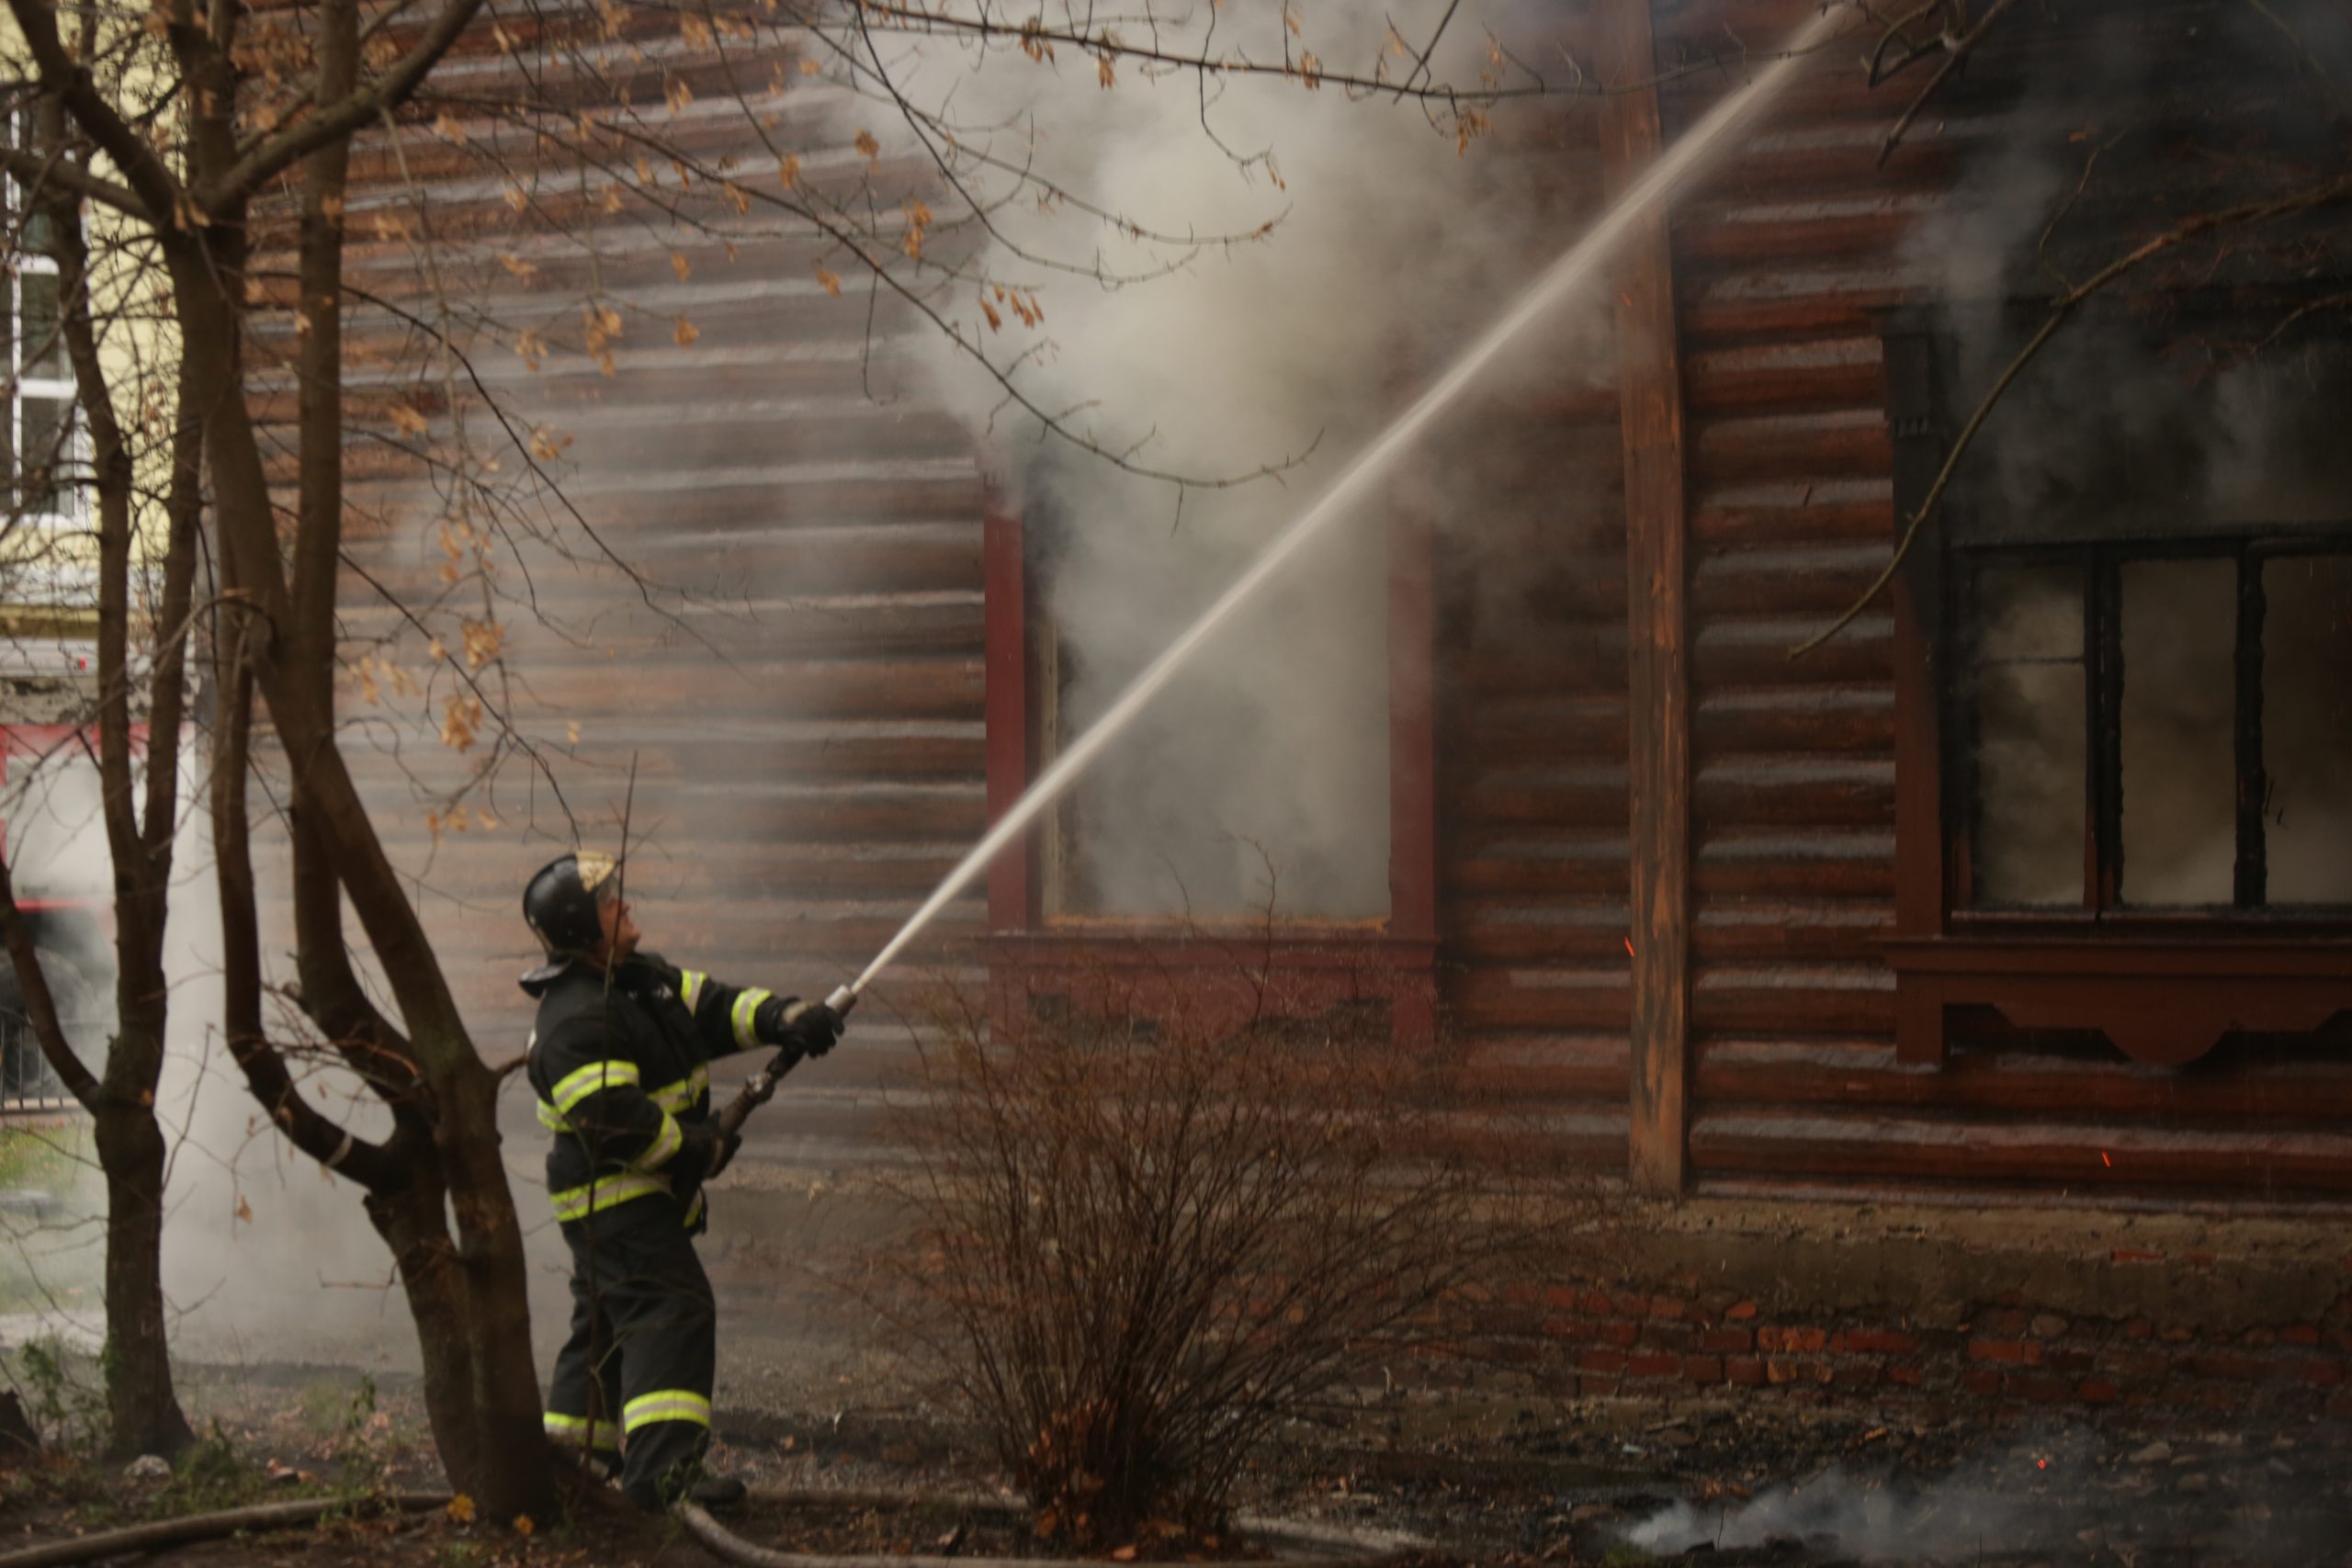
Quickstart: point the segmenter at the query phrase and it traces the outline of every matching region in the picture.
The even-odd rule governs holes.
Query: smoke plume
[[[1465,146],[1414,102],[1309,90],[1297,79],[1202,84],[1187,73],[1121,77],[1110,91],[1012,53],[978,61],[944,51],[918,58],[901,85],[917,103],[953,102],[963,123],[1014,126],[1038,174],[1154,231],[1262,237],[1195,248],[1007,207],[978,262],[991,276],[1041,278],[1043,355],[1017,373],[1023,389],[1100,450],[1035,437],[995,386],[943,341],[922,350],[983,446],[999,485],[1027,522],[1048,663],[1049,734],[1077,735],[1555,247],[1574,235],[1557,171],[1532,115]],[[1375,919],[1387,909],[1387,681],[1383,518],[1366,514],[1317,551],[1199,662],[1075,794],[1047,897],[1063,915],[1239,914],[1275,906],[1285,915]],[[1368,70],[1398,39],[1430,38],[1447,6],[1318,7],[1292,43],[1340,68]],[[1285,13],[1197,9],[1166,29],[1165,46],[1281,58]],[[1471,484],[1460,432],[1433,443],[1387,500],[1394,509],[1453,520]],[[1472,82],[1523,17],[1463,12],[1430,65],[1438,79]],[[1574,322],[1532,349],[1527,363],[1555,384],[1591,379],[1589,334]],[[1187,492],[1119,470],[1105,454],[1166,473],[1231,478],[1278,466],[1279,479]],[[1025,258],[1075,254],[1123,285],[1057,276]],[[968,300],[942,300],[994,347]]]

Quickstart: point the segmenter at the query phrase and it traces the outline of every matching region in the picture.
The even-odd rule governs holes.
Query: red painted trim
[[[1028,784],[1031,762],[1030,660],[1028,655],[1025,552],[1022,520],[1017,516],[991,511],[983,521],[985,721],[988,816],[992,824],[1012,808]],[[995,860],[989,873],[989,919],[992,931],[1025,931],[1035,925],[1035,842],[1026,840]]]
[[[1150,1005],[1163,988],[1137,979],[1181,969],[1217,988],[1205,971],[1260,972],[1278,1013],[1372,997],[1389,1002],[1392,1034],[1403,1043],[1427,1043],[1435,1038],[1437,908],[1433,556],[1428,520],[1392,516],[1389,528],[1390,916],[1381,928],[1288,922],[1271,934],[1259,928],[1172,930],[1121,923],[1094,928],[1046,925],[1041,915],[1035,838],[994,863],[989,883],[991,1020],[1001,1034],[1015,1032],[1029,1013],[1028,996],[1100,993],[1102,976],[1118,976],[1124,1005]],[[1041,749],[1022,519],[993,510],[983,518],[984,646],[987,799],[991,822],[1012,807],[1028,784]]]
[[[1437,933],[1435,710],[1433,689],[1434,568],[1430,526],[1426,519],[1397,514],[1390,519],[1387,647],[1390,690],[1390,908],[1387,930],[1391,938],[1433,942]]]
[[[85,725],[52,724],[0,725],[0,763],[9,757],[43,758],[74,742],[77,736],[85,739],[90,755],[95,756],[97,746],[97,723],[94,720]],[[145,750],[150,728],[142,721],[130,726],[130,738],[134,755]]]

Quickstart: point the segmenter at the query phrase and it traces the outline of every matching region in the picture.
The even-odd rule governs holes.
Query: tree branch
[[[147,210],[145,215],[155,223],[169,222],[179,209],[182,188],[160,153],[126,121],[100,92],[88,71],[69,53],[57,31],[53,8],[42,0],[7,0],[8,8],[22,34],[42,85],[53,91],[74,121],[115,162]]]
[[[451,0],[416,44],[375,82],[240,152],[234,164],[198,189],[198,203],[209,213],[216,213],[247,197],[282,170],[332,143],[344,142],[361,127],[408,100],[482,7],[484,0]],[[34,3],[38,0],[8,0],[13,7]]]
[[[79,197],[97,201],[143,221],[153,222],[153,213],[131,188],[105,179],[64,158],[45,156],[23,149],[0,147],[0,169],[16,178],[28,192],[39,192],[45,186],[58,186]]]

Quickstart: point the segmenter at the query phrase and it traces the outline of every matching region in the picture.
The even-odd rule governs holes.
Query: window
[[[1339,924],[1378,922],[1389,913],[1390,711],[1385,554],[1346,538],[1230,626],[1066,795],[1040,841],[1040,910],[1046,921],[1207,922],[1276,919]],[[1050,501],[1034,502],[1025,534],[1039,608],[1031,633],[1041,768],[1090,726],[1251,557],[1261,541],[1251,533],[1214,534],[1198,522],[1174,539],[1159,523],[1062,525]]]
[[[60,328],[60,284],[47,215],[28,212],[23,187],[12,176],[4,184],[6,245],[6,309],[0,309],[0,367],[5,367],[8,393],[6,420],[0,422],[0,468],[5,468],[8,510],[15,515],[62,523],[74,516],[78,493],[72,476],[78,454],[72,374]],[[0,132],[15,146],[30,145],[30,116],[22,112],[0,120]]]
[[[2252,911],[2352,905],[2352,554],[2290,538],[2212,543],[2198,549],[2099,547],[2050,553],[1971,552],[1956,587],[1962,600],[1957,696],[1962,830],[1954,854],[1955,904],[1967,908],[2094,912],[2177,908]]]
[[[2344,412],[2352,406],[2352,344],[2320,338],[2283,344],[2190,299],[2074,322],[1995,412],[1894,589],[1897,931],[1886,951],[1896,979],[1897,1055],[1909,1062],[1943,1059],[1947,1007],[1991,1005],[2020,1029],[2097,1030],[2141,1061],[2178,1066],[2233,1032],[2306,1033],[2327,1024],[2352,993],[2352,465]],[[2040,310],[2013,317],[1944,311],[1892,321],[1884,342],[1897,517],[1914,512],[1941,469],[1951,436]]]

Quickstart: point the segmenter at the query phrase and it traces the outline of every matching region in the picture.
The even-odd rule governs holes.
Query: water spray
[[[836,990],[827,1004],[842,1013],[960,892],[1074,783],[1169,683],[1182,667],[1313,542],[1367,493],[1421,434],[1536,323],[1585,285],[1635,221],[1686,184],[1729,139],[1786,86],[1805,55],[1825,41],[1850,7],[1841,4],[1825,7],[1752,82],[1724,100],[1668,150],[1428,389],[1356,456],[1316,502],[1288,525],[1255,560],[1027,789],[943,881],[854,982]]]

